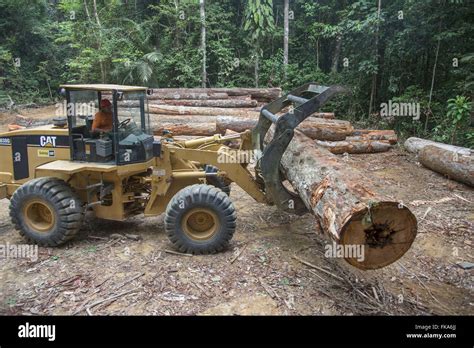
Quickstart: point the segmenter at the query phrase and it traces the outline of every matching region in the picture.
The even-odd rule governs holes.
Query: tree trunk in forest
[[[353,132],[353,128],[350,122],[341,120],[322,119],[322,118],[309,117],[296,128],[312,139],[327,140],[335,141],[344,139]],[[258,119],[256,118],[228,117],[219,116],[217,119],[217,125],[216,127],[219,132],[224,132],[228,129],[238,132],[242,132],[248,129],[250,129],[256,126]]]
[[[202,62],[202,78],[201,85],[204,89],[206,86],[207,80],[206,59],[206,36],[205,15],[205,0],[200,0],[200,8],[201,30],[201,40]]]
[[[420,138],[414,137],[410,137],[405,141],[404,146],[407,151],[418,155],[424,147],[432,145],[450,151],[459,155],[465,155],[469,156],[474,152],[468,148],[467,148],[446,144]]]
[[[288,55],[289,33],[289,0],[284,0],[284,53],[283,61],[284,73],[284,77],[286,81],[287,75],[288,59]]]
[[[431,105],[433,91],[434,87],[438,58],[440,46],[440,39],[438,39],[435,57],[435,62],[434,62],[432,75],[430,91],[429,97],[428,108],[431,111],[430,107]],[[424,128],[424,132],[426,133],[428,125],[429,117],[429,113],[427,113],[425,120]]]
[[[84,4],[86,15],[90,23],[91,22],[92,22],[88,7],[87,2],[86,0],[82,1],[84,2]]]
[[[419,155],[419,160],[421,164],[430,169],[446,176],[451,179],[464,183],[474,188],[474,155],[464,155],[457,152],[435,146],[436,145],[427,145],[420,150]]]
[[[369,110],[368,117],[370,117],[375,107],[377,88],[377,82],[378,72],[375,72],[372,77],[371,94],[370,93]],[[381,12],[382,0],[378,0],[377,18],[377,22],[375,40],[375,53],[377,65],[377,69],[378,68],[379,62],[379,30],[380,26],[379,24],[380,16]]]
[[[257,43],[256,47],[257,46],[255,50],[254,76],[255,82],[255,88],[258,88],[259,86],[259,54],[260,54],[259,50],[259,46]]]
[[[319,146],[312,140],[296,130],[295,134],[283,157],[281,163],[287,178],[299,195],[311,213],[316,216],[325,234],[338,244],[344,246],[344,250],[357,247],[364,248],[360,259],[346,253],[344,256],[347,262],[361,269],[377,269],[392,263],[402,257],[412,244],[417,232],[417,222],[415,217],[408,208],[397,202],[378,193],[374,182],[368,177],[325,149]]]
[[[332,73],[337,73],[338,69],[339,56],[340,54],[342,43],[342,36],[340,35],[338,35],[336,39],[336,45],[335,49],[332,63],[331,70]]]
[[[97,6],[96,0],[93,0],[93,12],[99,31],[99,39],[100,37],[99,44],[99,49],[100,49],[102,41],[102,28],[100,20],[98,15]],[[106,71],[104,61],[100,58],[99,62],[101,73],[101,82],[104,83],[106,82]]]

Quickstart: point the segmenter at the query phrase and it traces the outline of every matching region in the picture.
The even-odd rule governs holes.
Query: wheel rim
[[[23,209],[23,215],[25,219],[26,224],[31,228],[39,232],[43,233],[47,233],[54,227],[56,220],[54,209],[46,202],[38,199],[34,199],[27,202]]]
[[[194,240],[206,240],[211,238],[217,231],[220,225],[218,218],[216,213],[209,209],[201,208],[195,208],[187,212],[183,218],[182,223],[182,227],[187,236]]]

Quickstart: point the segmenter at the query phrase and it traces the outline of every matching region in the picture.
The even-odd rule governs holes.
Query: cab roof
[[[67,84],[63,85],[60,85],[60,88],[64,88],[70,90],[82,90],[105,91],[112,91],[114,90],[126,92],[129,91],[146,91],[148,87],[138,86],[119,85],[115,84]]]

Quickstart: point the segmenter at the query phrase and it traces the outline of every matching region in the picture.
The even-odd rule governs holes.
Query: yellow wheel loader
[[[58,246],[72,239],[82,226],[87,211],[91,211],[97,218],[122,221],[133,215],[153,216],[165,213],[165,230],[170,240],[179,251],[200,254],[214,253],[223,250],[228,244],[236,228],[236,212],[229,197],[230,183],[234,182],[258,202],[274,204],[281,209],[298,214],[306,213],[306,208],[298,196],[285,188],[279,165],[281,157],[292,137],[296,126],[322,106],[331,96],[342,91],[340,87],[326,87],[308,83],[263,107],[257,126],[252,130],[226,137],[218,135],[179,142],[167,131],[159,138],[155,138],[150,131],[146,87],[96,84],[90,85],[64,85],[60,87],[65,98],[64,117],[54,119],[54,124],[11,131],[0,134],[0,198],[10,198],[10,215],[15,228],[29,241],[46,246]],[[275,124],[274,139],[263,141],[271,124]],[[231,140],[239,143],[239,149],[234,149],[224,145]],[[247,165],[255,159],[255,170],[251,172]],[[279,112],[288,107],[290,111],[278,116]],[[110,105],[109,110],[101,110],[103,104]]]

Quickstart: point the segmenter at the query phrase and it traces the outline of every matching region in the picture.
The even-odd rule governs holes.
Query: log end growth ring
[[[417,234],[417,222],[416,218],[408,208],[395,202],[378,202],[370,207],[366,207],[354,213],[341,229],[340,244],[348,246],[364,245],[364,253],[363,257],[359,257],[345,258],[348,263],[360,269],[366,270],[382,268],[394,262],[403,256],[411,246]]]

